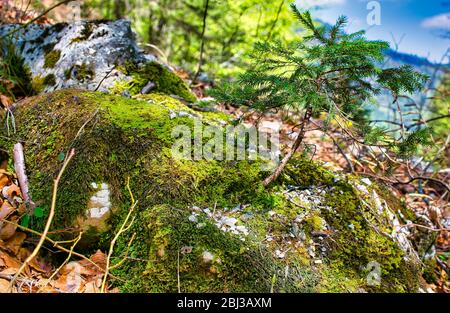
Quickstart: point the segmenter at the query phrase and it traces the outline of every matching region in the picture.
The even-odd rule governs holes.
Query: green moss
[[[44,63],[43,67],[46,68],[54,68],[56,64],[60,58],[61,54],[61,51],[59,50],[52,50],[52,51],[45,53],[44,59]]]
[[[310,187],[308,186],[331,185],[333,182],[335,177],[332,173],[319,165],[315,162],[311,161],[301,158],[297,158],[292,160],[290,165],[287,168],[282,174],[278,180],[280,182],[286,185],[303,186]]]
[[[321,217],[316,214],[310,214],[305,220],[306,223],[310,232],[323,230],[324,226],[324,221]]]
[[[125,90],[127,90],[133,95],[139,94],[144,86],[149,82],[153,82],[156,86],[152,92],[161,92],[170,95],[176,95],[189,102],[196,102],[196,97],[191,92],[185,82],[179,77],[161,64],[154,62],[149,62],[142,66],[139,66],[131,62],[128,62],[117,68],[124,73],[132,77],[130,81],[117,82],[111,91],[117,94],[119,94]]]
[[[51,43],[49,44],[48,44],[44,46],[43,45],[43,50],[45,54],[47,54],[53,51],[54,47],[55,47],[56,43]]]
[[[31,82],[32,87],[35,93],[41,93],[45,88],[44,78],[42,76],[38,75],[36,76],[34,76]]]
[[[363,286],[365,286],[365,280],[357,273],[351,270],[344,268],[346,267],[341,265],[335,264],[330,264],[332,265],[324,267],[321,273],[321,279],[315,290],[317,292],[337,293],[348,292],[358,292],[360,288],[364,289]]]
[[[44,85],[49,86],[54,86],[56,83],[56,79],[55,75],[51,73],[44,77],[43,82]]]
[[[334,185],[333,190],[326,194],[326,204],[334,210],[321,210],[328,224],[338,232],[335,238],[337,247],[334,251],[332,257],[342,262],[345,267],[352,266],[356,270],[366,266],[371,262],[376,262],[380,265],[382,277],[381,278],[381,286],[368,286],[367,288],[376,290],[405,291],[415,291],[418,286],[417,274],[418,268],[410,267],[404,258],[404,253],[392,239],[387,236],[388,231],[387,226],[381,223],[374,227],[369,221],[373,221],[375,217],[372,215],[372,211],[362,204],[360,197],[355,191],[351,185],[344,181],[340,181]]]
[[[93,26],[90,22],[86,22],[84,25],[84,26],[80,33],[80,36],[72,39],[70,43],[74,43],[84,41],[88,39],[91,35],[93,32]]]
[[[136,291],[136,283],[142,286],[138,288],[153,292],[177,292],[177,270],[180,274],[180,289],[184,292],[258,292],[266,292],[270,290],[270,274],[264,272],[264,265],[265,261],[257,251],[237,238],[223,232],[205,219],[205,227],[199,228],[188,220],[189,212],[183,212],[167,206],[157,206],[147,210],[139,220],[146,220],[146,231],[148,235],[148,261],[142,276],[127,276],[128,281],[124,287],[126,291]],[[207,263],[203,261],[202,254],[206,251],[213,255],[213,260]],[[181,247],[191,247],[192,251],[188,253],[180,253]],[[123,271],[116,271],[117,275],[123,275]]]
[[[24,61],[23,57],[19,54],[17,45],[9,38],[0,38],[0,90],[0,94],[6,95],[12,98],[28,96],[35,94],[31,84],[31,75],[30,70]]]
[[[73,66],[64,70],[64,76],[66,80],[69,80],[70,79],[72,74]]]
[[[93,78],[95,75],[94,68],[92,64],[89,64],[85,62],[84,62],[80,65],[74,65],[72,69],[71,68],[71,72],[78,81],[84,82],[85,80],[89,80]]]

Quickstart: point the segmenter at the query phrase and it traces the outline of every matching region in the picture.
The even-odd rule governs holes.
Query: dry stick
[[[271,183],[276,180],[283,170],[288,162],[295,153],[299,148],[305,136],[305,128],[306,124],[309,124],[312,113],[312,109],[307,107],[302,123],[301,128],[297,137],[291,149],[284,157],[273,173],[266,178],[263,182],[263,185],[266,187]]]
[[[134,197],[132,193],[129,184],[129,179],[130,181],[129,177],[127,183],[127,188],[130,194],[131,199],[132,201],[132,205],[124,221],[119,230],[113,239],[110,244],[110,247],[107,258],[106,263],[105,273],[103,279],[101,287],[101,293],[105,292],[106,281],[109,273],[111,257],[114,249],[115,244],[121,234],[125,232],[130,228],[134,221],[134,217],[131,221],[127,226],[128,221],[135,208],[138,201],[134,199]]]
[[[136,234],[137,233],[133,233],[133,234],[129,242],[128,241],[127,249],[126,249],[124,257],[117,263],[109,268],[111,270],[119,267],[128,259],[128,255],[131,245],[135,238]]]
[[[124,222],[116,235],[113,239],[110,244],[110,248],[108,254],[106,262],[106,266],[100,292],[103,293],[105,292],[106,282],[107,278],[109,274],[111,259],[115,244],[121,234],[127,231],[132,225],[134,221],[134,217],[130,222],[127,227],[125,227],[138,201],[136,201],[132,206],[129,211],[126,217]]]
[[[84,232],[80,232],[78,237],[75,240],[74,244],[71,246],[70,251],[67,257],[63,263],[55,270],[49,278],[45,280],[45,283],[41,286],[37,292],[38,293],[49,284],[49,283],[59,272],[68,262],[72,256],[73,251],[75,247],[81,238],[83,233]]]
[[[57,191],[60,180],[68,164],[73,157],[75,153],[74,149],[72,149],[69,154],[64,163],[57,177],[54,181],[54,186],[52,198],[52,202],[49,214],[44,230],[40,239],[37,245],[34,250],[21,266],[11,281],[8,290],[11,290],[12,286],[13,286],[15,281],[19,276],[25,268],[37,255],[46,238],[51,224],[55,213]]]
[[[384,181],[394,184],[399,184],[406,185],[416,180],[426,180],[434,182],[439,184],[444,187],[447,191],[450,191],[450,187],[444,182],[438,179],[430,177],[423,176],[419,176],[413,177],[407,181],[402,182],[398,180],[394,180],[374,174],[370,173],[362,172],[356,172],[356,174],[358,174],[368,176]]]
[[[0,39],[6,38],[7,37],[15,33],[21,29],[25,28],[47,14],[48,13],[59,6],[63,5],[76,0],[64,0],[58,3],[57,3],[46,10],[33,19],[17,28],[1,37]]]
[[[349,167],[351,173],[354,173],[354,167],[351,161],[340,146],[339,145],[337,141],[331,133],[327,132],[324,127],[320,127],[318,124],[313,121],[311,121],[312,124],[317,126],[323,133],[330,137],[330,138],[333,142],[333,143],[337,148],[341,155],[343,156],[347,163]]]
[[[413,227],[423,228],[425,229],[436,232],[446,231],[450,231],[450,229],[446,228],[434,228],[423,225],[411,223],[412,224],[408,224],[402,225],[399,227],[402,228],[408,227],[406,228]]]
[[[69,149],[73,146],[75,142],[81,134],[88,123],[98,114],[99,110],[98,107],[94,113],[93,113],[91,117],[87,119],[79,129],[77,133],[71,143],[69,147]]]
[[[42,236],[43,234],[41,233],[21,225],[7,220],[3,220],[2,222],[7,223],[13,225],[22,230],[36,235],[38,236]],[[72,255],[76,256],[88,262],[94,266],[98,269],[103,272],[105,272],[105,269],[100,266],[96,263],[87,257],[80,253],[73,251],[72,250]],[[64,252],[69,253],[70,253],[70,250],[60,245],[59,243],[64,243],[64,241],[58,242],[51,239],[52,238],[45,237],[45,241],[46,240],[51,243],[54,247]],[[124,280],[117,277],[111,274],[109,274],[109,276],[115,279],[125,282]]]
[[[30,210],[34,209],[35,205],[28,193],[28,179],[26,174],[24,157],[23,146],[21,143],[16,143],[13,149],[14,163],[14,167],[19,183],[22,195],[25,202],[30,205]]]

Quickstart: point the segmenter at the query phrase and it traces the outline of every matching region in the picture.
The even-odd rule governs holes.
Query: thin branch
[[[29,228],[13,222],[6,220],[4,220],[1,222],[13,225],[18,228],[22,230],[33,234],[42,237],[43,234],[39,232]],[[105,272],[105,269],[100,266],[89,258],[80,253],[73,251],[72,250],[72,254],[88,262],[94,266],[98,269],[103,272]],[[70,253],[70,250],[60,245],[59,243],[64,243],[64,241],[55,241],[48,237],[45,237],[45,241],[46,240],[51,243],[54,247],[64,252],[69,253]],[[124,282],[124,280],[117,277],[111,274],[109,274],[110,277]]]
[[[283,7],[284,1],[285,0],[281,0],[281,1],[278,8],[275,19],[272,24],[270,29],[268,33],[266,41],[269,41],[271,39],[272,33],[279,19],[279,16]]]
[[[75,240],[73,244],[70,249],[70,251],[67,257],[63,263],[55,270],[49,278],[45,280],[45,283],[41,286],[37,292],[38,293],[49,284],[49,283],[59,272],[69,261],[71,258],[75,247],[81,239],[83,232],[80,232],[78,236]]]
[[[409,184],[416,180],[426,180],[434,182],[439,184],[444,187],[447,191],[450,191],[450,187],[444,182],[438,179],[430,177],[423,176],[419,176],[413,177],[406,181],[393,180],[386,177],[382,177],[378,175],[370,173],[362,172],[356,172],[356,174],[358,174],[368,176],[394,184]]]
[[[120,267],[128,258],[128,255],[131,245],[135,238],[136,234],[137,233],[133,233],[133,234],[130,240],[127,245],[127,249],[126,249],[124,257],[117,263],[115,265],[111,266],[110,265],[110,270]]]
[[[56,203],[57,191],[60,180],[68,164],[75,154],[74,148],[72,149],[66,159],[57,177],[54,181],[54,186],[52,198],[52,202],[49,214],[44,230],[40,239],[37,245],[33,251],[21,266],[11,281],[8,289],[10,290],[13,286],[15,281],[20,275],[28,264],[36,257],[46,238],[54,216],[56,207]]]
[[[131,200],[132,198],[132,204],[130,209],[125,219],[116,235],[114,237],[110,244],[110,247],[107,258],[106,263],[105,273],[103,279],[101,287],[101,293],[104,293],[105,291],[106,286],[106,282],[110,268],[111,259],[112,253],[113,253],[115,244],[121,234],[127,231],[131,226],[134,221],[134,219],[133,218],[129,224],[128,225],[128,221],[135,208],[138,201],[135,201],[133,195],[129,186],[129,179],[128,177],[127,186],[128,191],[129,189]]]
[[[325,134],[330,137],[330,138],[333,142],[333,143],[337,148],[341,155],[343,156],[347,163],[350,169],[350,173],[354,173],[354,167],[352,163],[345,153],[336,140],[333,135],[325,130],[326,129],[322,127],[313,121],[311,121],[312,124],[316,126]]]
[[[17,28],[1,37],[0,39],[3,39],[11,35],[33,23],[41,18],[47,14],[54,9],[64,4],[66,4],[76,0],[64,0],[58,3],[57,3],[46,10],[33,19]]]
[[[205,36],[206,26],[206,22],[208,11],[209,4],[209,0],[205,0],[205,5],[203,17],[203,24],[202,28],[201,39],[200,56],[197,70],[193,78],[192,82],[195,82],[197,79],[200,73],[203,61],[204,45],[205,41],[204,34]]]

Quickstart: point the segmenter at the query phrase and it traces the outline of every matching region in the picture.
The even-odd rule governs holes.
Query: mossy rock
[[[118,67],[118,70],[132,78],[116,82],[115,86],[110,90],[114,93],[120,94],[127,90],[132,95],[140,94],[144,87],[150,82],[154,84],[153,92],[161,92],[170,95],[175,95],[189,102],[196,102],[196,97],[190,90],[184,81],[174,73],[165,65],[155,62],[148,62],[143,65],[139,65],[132,62],[125,62],[124,64]]]
[[[217,117],[193,111],[181,102],[163,93],[153,93],[134,99],[102,93],[70,89],[25,99],[15,110],[16,133],[0,138],[0,146],[11,152],[14,144],[19,141],[24,143],[26,165],[32,199],[47,213],[51,202],[52,184],[68,151],[74,147],[75,156],[68,165],[59,186],[55,218],[51,231],[59,230],[53,237],[69,239],[77,235],[73,228],[83,228],[84,235],[77,249],[85,253],[97,249],[106,250],[132,205],[132,197],[137,200],[133,213],[133,225],[119,238],[111,262],[122,264],[111,272],[120,279],[112,282],[123,292],[176,292],[179,288],[185,292],[356,292],[362,289],[366,291],[416,291],[418,284],[419,268],[391,234],[387,204],[384,213],[366,207],[364,202],[376,208],[376,202],[371,196],[375,185],[367,187],[367,195],[357,190],[360,178],[340,176],[325,169],[319,164],[303,159],[294,159],[277,182],[268,190],[261,185],[263,175],[260,161],[205,161],[176,160],[171,153],[173,128],[179,125],[194,126],[194,118],[201,117],[204,123],[217,123]],[[381,284],[374,286],[367,283],[368,263],[374,261],[381,265]],[[318,202],[287,197],[291,187],[298,191],[309,190]],[[42,230],[44,219],[31,216],[31,227]],[[173,111],[183,111],[190,114],[173,117]],[[235,226],[226,226],[224,218]],[[316,253],[310,252],[313,246],[317,246]]]

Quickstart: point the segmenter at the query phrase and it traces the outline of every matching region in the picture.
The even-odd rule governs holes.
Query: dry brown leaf
[[[4,201],[1,206],[0,209],[0,220],[3,219],[11,214],[15,209],[8,201]]]
[[[34,257],[28,264],[29,269],[30,273],[28,274],[31,274],[31,270],[34,270],[41,273],[48,273],[51,269],[51,267],[44,266],[46,265],[36,257]],[[20,260],[24,261],[30,256],[31,252],[31,251],[25,248],[20,248],[18,253],[17,255]]]
[[[91,281],[91,282],[86,283],[84,291],[84,293],[98,293],[100,292],[100,288],[98,287],[97,286],[95,281]]]
[[[4,279],[1,279],[0,277],[0,293],[5,293],[9,291],[9,281]]]
[[[3,226],[0,230],[0,239],[3,240],[7,240],[13,236],[16,230],[17,226],[12,224],[5,224],[7,225],[3,225]],[[16,223],[18,219],[18,217],[17,216],[13,216],[11,219],[11,222]]]
[[[85,283],[76,265],[71,264],[76,262],[72,262],[68,264],[65,266],[69,265],[72,269],[68,274],[62,275],[56,280],[52,283],[53,286],[58,289],[65,292],[79,292],[83,288]]]
[[[3,270],[0,273],[0,274],[5,275],[15,275],[17,273],[18,269],[19,268],[7,268]]]
[[[45,263],[42,262],[35,257],[29,263],[29,265],[30,267],[38,272],[43,273],[47,273],[52,269],[50,268],[45,266]]]
[[[10,239],[5,242],[5,245],[6,249],[15,255],[16,254],[18,253],[20,249],[22,244],[26,238],[26,234],[22,232],[16,232]]]
[[[47,285],[48,286],[41,287],[40,291],[38,292],[47,293],[57,293],[57,292],[54,288],[54,287]]]
[[[106,254],[101,251],[102,250],[98,250],[92,255],[91,255],[90,259],[95,263],[102,268],[105,268],[106,266],[107,258]]]
[[[13,104],[13,100],[10,98],[4,95],[0,94],[0,103],[3,107],[8,108]]]
[[[3,187],[2,192],[3,197],[7,199],[12,203],[13,203],[14,199],[15,196],[21,197],[21,191],[19,187],[15,184],[11,184],[11,185]]]
[[[20,268],[21,264],[19,261],[12,257],[8,254],[0,251],[0,260],[1,258],[3,262],[7,269],[8,268],[16,269],[16,270]]]
[[[17,209],[19,214],[22,215],[25,213],[26,213],[27,209],[26,205],[24,204],[26,203],[20,203]]]
[[[0,187],[1,189],[7,185],[11,182],[9,175],[7,175],[5,171],[1,171],[3,172],[0,172]]]

